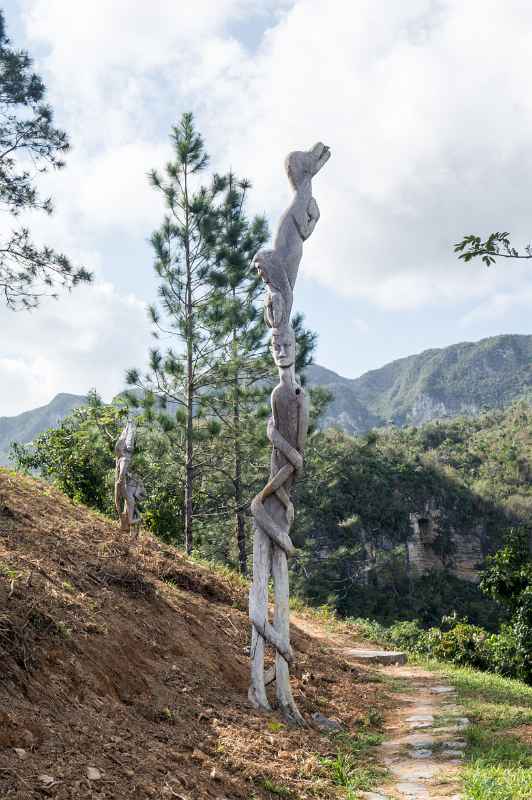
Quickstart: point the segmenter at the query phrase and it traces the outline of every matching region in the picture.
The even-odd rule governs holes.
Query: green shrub
[[[487,653],[485,644],[488,633],[483,629],[465,622],[458,622],[449,630],[441,633],[439,637],[433,635],[430,643],[431,649],[430,655],[440,660],[445,660],[463,666],[470,666],[480,669],[486,669],[488,665]]]
[[[514,629],[509,625],[502,625],[499,633],[487,636],[484,644],[489,671],[508,677],[517,677],[520,675],[521,659],[519,654],[518,645]]]
[[[416,651],[421,643],[423,639],[425,632],[417,620],[411,620],[398,622],[391,626],[387,632],[387,641],[396,647],[406,649],[412,651]]]
[[[424,630],[418,621],[400,621],[388,628],[373,620],[365,619],[353,620],[361,634],[368,638],[378,642],[431,658],[495,673],[507,677],[517,678],[531,683],[532,643],[527,637],[532,633],[532,628],[524,623],[520,631],[517,625],[503,624],[497,634],[490,633],[483,628],[452,616],[442,618],[442,627],[434,627]]]
[[[528,683],[532,683],[532,585],[530,585],[521,593],[520,600],[520,604],[514,616],[513,629],[515,636],[518,654],[519,664],[519,668],[518,677]]]
[[[364,637],[377,642],[388,642],[388,629],[375,620],[364,618],[355,618],[348,621],[357,628],[357,632]]]

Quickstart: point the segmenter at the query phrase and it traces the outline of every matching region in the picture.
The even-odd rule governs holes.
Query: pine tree
[[[213,290],[207,321],[212,338],[218,346],[217,381],[208,397],[209,413],[221,423],[223,445],[218,449],[217,470],[212,477],[213,483],[218,479],[218,487],[212,492],[219,502],[220,513],[233,517],[240,571],[246,575],[247,565],[245,509],[249,501],[250,485],[260,462],[260,444],[258,439],[263,437],[257,431],[257,411],[264,402],[266,392],[265,381],[271,372],[271,365],[266,357],[267,345],[265,341],[266,328],[256,302],[263,290],[263,285],[258,275],[250,266],[253,256],[268,239],[268,227],[264,218],[256,217],[250,222],[245,215],[245,203],[250,184],[230,174],[226,177],[227,185],[219,211],[219,224],[214,267],[209,277]]]
[[[170,345],[164,354],[157,347],[150,352],[150,372],[142,377],[137,369],[129,370],[126,377],[129,384],[157,397],[163,404],[172,403],[177,409],[175,423],[182,436],[184,477],[184,540],[186,551],[190,553],[193,547],[193,499],[196,481],[205,465],[199,461],[199,449],[203,441],[216,431],[216,423],[205,419],[203,412],[204,398],[215,379],[215,364],[218,345],[210,339],[205,319],[214,290],[208,281],[217,241],[218,214],[217,201],[227,182],[215,174],[209,186],[198,185],[198,176],[206,169],[208,158],[201,135],[196,131],[192,114],[186,113],[172,130],[173,160],[166,165],[164,177],[155,170],[150,173],[151,185],[165,197],[167,210],[161,227],[152,234],[151,241],[155,255],[155,270],[160,280],[159,290],[160,304],[149,308],[155,336],[169,341]]]
[[[50,215],[53,210],[51,199],[40,197],[33,180],[33,172],[43,173],[50,169],[61,169],[64,165],[62,157],[70,147],[66,133],[54,126],[52,109],[43,102],[45,87],[40,77],[32,71],[32,60],[27,52],[13,49],[6,34],[4,14],[0,10],[0,207],[12,217],[18,216],[24,210],[39,209]],[[91,281],[91,275],[83,268],[75,268],[66,256],[48,247],[38,247],[33,243],[28,228],[23,227],[12,231],[0,244],[0,286],[6,305],[12,309],[36,307],[42,295],[53,294],[57,286],[69,289],[79,283]]]

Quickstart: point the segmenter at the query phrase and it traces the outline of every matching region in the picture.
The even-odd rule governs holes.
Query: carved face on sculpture
[[[268,282],[268,275],[265,266],[266,257],[265,256],[264,251],[259,251],[253,259],[252,263],[252,267],[255,268],[260,278],[266,283]]]
[[[271,346],[273,356],[276,366],[283,369],[291,367],[295,362],[296,347],[294,330],[289,326],[281,328],[274,329],[272,333]]]
[[[286,169],[289,180],[294,189],[298,189],[305,179],[309,180],[319,171],[330,158],[330,148],[320,142],[307,151],[295,151],[289,154],[286,160]]]
[[[267,284],[279,288],[278,284],[281,283],[279,279],[282,273],[282,269],[274,250],[259,250],[253,258],[252,265],[257,271],[262,280]]]

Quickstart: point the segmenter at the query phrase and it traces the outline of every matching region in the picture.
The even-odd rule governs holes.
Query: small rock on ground
[[[415,800],[429,800],[429,794],[426,788],[420,784],[416,783],[399,783],[396,788],[400,792],[407,798],[415,798]]]
[[[413,747],[409,752],[409,757],[411,758],[422,759],[431,757],[433,755],[433,751],[431,749],[427,749],[418,747]],[[448,751],[451,752],[457,752],[455,751]]]
[[[336,720],[328,718],[319,712],[316,712],[311,715],[315,727],[322,731],[333,732],[339,732],[343,730],[343,726]]]

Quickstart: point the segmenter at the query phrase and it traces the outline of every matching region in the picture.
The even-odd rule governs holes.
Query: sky
[[[42,180],[42,190],[54,197],[55,212],[51,219],[34,213],[29,220],[35,239],[62,251],[94,272],[94,284],[42,303],[38,311],[13,313],[0,306],[0,415],[12,415],[48,402],[59,392],[84,393],[94,386],[108,400],[123,387],[126,368],[145,365],[152,341],[145,307],[157,297],[149,239],[165,211],[145,175],[171,158],[169,130],[184,111],[193,111],[216,172],[233,171],[252,180],[248,213],[265,213],[273,227],[291,197],[282,162],[289,150],[309,148],[319,139],[331,147],[332,157],[313,183],[322,218],[306,246],[295,292],[294,308],[304,313],[307,325],[320,335],[315,361],[349,378],[421,350],[506,333],[531,334],[532,270],[530,262],[505,261],[489,269],[457,260],[452,247],[464,234],[508,230],[519,247],[532,239],[530,187],[532,175],[532,96],[529,85],[532,44],[532,4],[527,0],[411,0],[407,3],[385,0],[198,0],[194,2],[117,0],[11,0],[2,4],[13,43],[30,51],[45,82],[57,124],[67,130],[72,146],[65,169]]]

